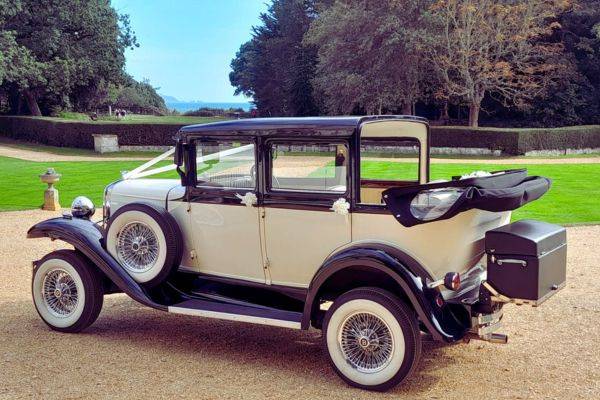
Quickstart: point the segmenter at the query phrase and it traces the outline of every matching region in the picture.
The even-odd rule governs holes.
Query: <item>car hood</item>
[[[123,198],[134,198],[142,200],[159,201],[163,201],[167,200],[172,200],[180,198],[184,195],[185,190],[180,181],[176,179],[130,179],[117,182],[110,187],[110,198],[118,197]]]

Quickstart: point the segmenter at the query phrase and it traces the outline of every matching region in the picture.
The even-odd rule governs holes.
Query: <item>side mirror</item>
[[[183,146],[178,140],[175,147],[174,158],[174,163],[179,167],[183,166]]]
[[[183,144],[179,141],[177,141],[175,146],[174,157],[174,163],[176,166],[176,170],[181,179],[182,185],[187,187],[187,177],[185,172],[180,168],[184,163],[184,154],[185,152]]]

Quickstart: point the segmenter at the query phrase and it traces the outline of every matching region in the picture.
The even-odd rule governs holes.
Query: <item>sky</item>
[[[129,14],[132,26],[136,34],[140,47],[126,51],[126,71],[138,80],[147,78],[153,86],[159,87],[158,93],[173,96],[182,101],[227,102],[243,102],[249,100],[243,96],[234,96],[234,89],[229,82],[230,63],[242,43],[250,39],[252,25],[259,25],[259,14],[267,9],[266,0],[112,0],[113,7],[121,14]]]

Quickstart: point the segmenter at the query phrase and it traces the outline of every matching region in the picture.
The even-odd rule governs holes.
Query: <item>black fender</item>
[[[133,279],[103,246],[103,231],[100,226],[86,219],[63,217],[59,217],[40,222],[28,229],[27,238],[35,238],[48,237],[53,240],[58,239],[70,244],[84,255],[95,265],[121,290],[135,300],[144,305],[167,312],[167,307],[152,300],[145,290]]]
[[[441,307],[436,304],[436,299],[439,293],[437,290],[428,288],[425,280],[430,277],[424,268],[415,260],[407,254],[393,247],[374,243],[375,244],[359,244],[343,249],[327,258],[315,275],[309,287],[303,313],[302,324],[302,329],[308,329],[311,323],[311,317],[313,313],[320,287],[334,274],[344,269],[358,266],[383,272],[396,282],[402,289],[421,321],[436,340],[446,342],[454,342],[462,338],[470,327],[469,322],[456,316],[454,305],[445,304]]]

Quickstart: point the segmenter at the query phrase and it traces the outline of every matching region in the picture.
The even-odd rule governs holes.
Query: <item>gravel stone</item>
[[[0,213],[0,399],[103,399],[170,398],[193,399],[385,399],[600,399],[600,309],[598,297],[600,290],[600,258],[597,251],[600,235],[600,226],[568,227],[568,285],[565,289],[538,308],[510,305],[505,308],[504,327],[510,338],[507,346],[476,341],[446,345],[425,341],[420,369],[402,386],[388,393],[378,394],[350,388],[337,377],[328,364],[320,344],[320,332],[313,330],[307,332],[169,314],[143,307],[122,294],[106,296],[103,310],[95,324],[80,334],[63,334],[51,331],[38,317],[31,300],[31,262],[58,248],[69,247],[58,241],[25,239],[27,229],[36,222],[59,214],[43,210]]]

